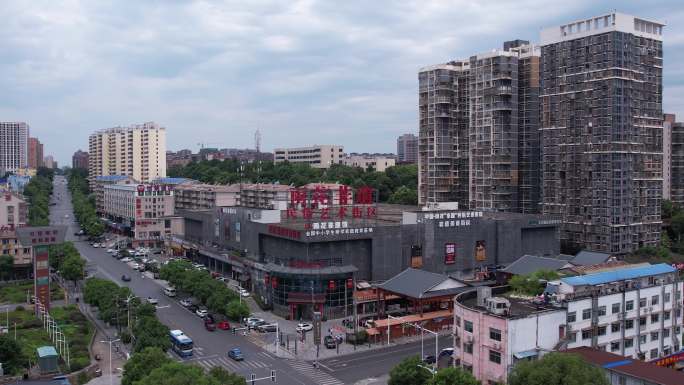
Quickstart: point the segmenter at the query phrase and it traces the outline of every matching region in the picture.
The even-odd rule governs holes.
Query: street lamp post
[[[109,345],[109,367],[110,381],[110,385],[113,385],[113,381],[112,364],[112,344],[116,342],[120,341],[120,339],[115,339],[117,340],[99,341],[102,343],[108,343]]]

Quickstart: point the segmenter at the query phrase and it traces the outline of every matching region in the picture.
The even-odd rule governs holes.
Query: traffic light
[[[276,382],[276,372],[275,370],[271,370],[271,380],[272,382]]]

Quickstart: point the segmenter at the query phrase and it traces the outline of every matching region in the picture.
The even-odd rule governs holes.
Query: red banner
[[[446,243],[445,246],[445,256],[444,263],[447,264],[454,264],[456,259],[456,247],[455,243]]]

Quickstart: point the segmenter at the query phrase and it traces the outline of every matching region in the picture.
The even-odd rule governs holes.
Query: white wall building
[[[27,123],[23,122],[0,122],[0,172],[15,172],[20,169],[24,169],[28,167],[28,149],[29,127]]]
[[[315,168],[321,168],[325,169],[330,167],[335,164],[342,164],[342,160],[344,156],[343,146],[335,145],[315,145],[310,147],[290,148],[277,148],[273,151],[275,155],[274,160],[275,163],[281,163],[287,161],[291,163],[306,163]]]
[[[389,167],[395,166],[396,162],[395,158],[385,155],[363,154],[349,154],[344,157],[342,162],[345,165],[353,167],[359,167],[365,170],[370,167],[379,172],[384,172]]]

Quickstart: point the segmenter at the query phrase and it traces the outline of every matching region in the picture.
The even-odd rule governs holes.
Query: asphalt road
[[[238,373],[249,379],[253,372],[257,378],[270,376],[270,370],[276,370],[277,379],[276,383],[288,385],[332,385],[353,384],[359,381],[371,378],[377,378],[387,374],[391,368],[407,357],[421,354],[421,342],[393,346],[387,349],[364,351],[350,355],[341,356],[322,360],[319,368],[315,369],[310,362],[275,357],[272,352],[263,349],[250,341],[249,336],[235,335],[227,331],[210,332],[205,330],[201,319],[183,307],[175,300],[165,296],[160,283],[149,278],[144,278],[125,264],[110,256],[104,249],[91,247],[89,243],[73,235],[80,229],[74,220],[72,207],[66,184],[66,179],[61,176],[55,176],[52,200],[56,205],[50,207],[51,224],[65,224],[69,226],[66,236],[66,240],[72,241],[83,257],[87,259],[89,272],[96,276],[109,279],[122,286],[128,286],[138,296],[143,299],[149,296],[159,299],[157,314],[161,322],[173,329],[180,329],[194,340],[195,355],[189,359],[183,359],[172,353],[168,354],[179,361],[197,364],[206,369],[216,366],[221,366],[230,371]],[[240,347],[245,355],[245,362],[235,362],[227,357],[227,351],[234,347]],[[434,338],[426,337],[424,343],[425,355],[434,354]],[[443,336],[440,341],[439,348],[450,346]],[[123,282],[120,278],[124,273],[133,279],[129,282]],[[271,380],[257,381],[257,385]]]
[[[249,379],[253,372],[257,378],[270,376],[270,370],[276,370],[277,383],[291,385],[339,385],[344,384],[322,370],[315,370],[311,363],[278,358],[253,343],[246,337],[226,331],[209,332],[205,330],[201,319],[183,307],[176,301],[164,295],[160,284],[135,272],[125,264],[112,257],[102,249],[92,247],[86,242],[73,235],[80,229],[74,222],[72,208],[64,177],[55,176],[53,192],[53,201],[55,205],[50,207],[51,224],[69,224],[66,238],[73,242],[83,257],[87,259],[91,270],[96,270],[95,275],[112,280],[122,286],[128,286],[140,298],[154,297],[159,299],[157,314],[160,320],[172,329],[181,329],[194,341],[195,355],[188,359],[182,359],[170,352],[170,356],[177,360],[196,364],[208,369],[214,366],[221,366],[230,371],[238,373]],[[234,347],[241,347],[246,361],[236,362],[227,357],[227,351]],[[124,274],[131,276],[131,282],[122,282],[120,278]],[[271,382],[264,380],[256,383]]]

